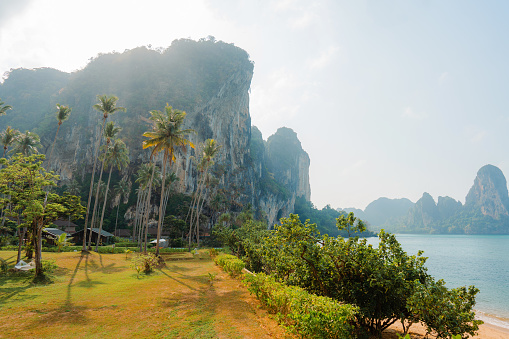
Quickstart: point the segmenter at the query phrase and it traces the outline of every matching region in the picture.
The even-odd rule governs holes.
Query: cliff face
[[[509,216],[509,199],[506,178],[500,169],[492,165],[485,165],[478,172],[473,185],[466,197],[465,206],[472,209],[478,209],[483,215],[491,217],[495,219],[499,219],[503,216]]]
[[[302,195],[310,199],[309,174],[309,157],[303,150],[295,133],[289,129],[281,129],[265,143],[256,127],[252,129],[249,108],[249,91],[254,67],[246,52],[235,46],[223,42],[179,40],[163,52],[139,48],[121,53],[101,55],[93,60],[82,70],[69,74],[53,70],[15,70],[0,88],[0,97],[14,108],[0,123],[2,129],[9,125],[22,130],[31,129],[40,135],[46,153],[53,140],[57,125],[54,116],[56,102],[73,108],[70,119],[62,125],[52,159],[53,167],[64,183],[76,178],[85,186],[92,167],[96,137],[100,129],[101,114],[92,109],[98,94],[116,95],[119,99],[118,105],[128,108],[126,113],[119,112],[108,118],[122,128],[119,138],[124,139],[130,150],[130,167],[118,175],[128,178],[134,189],[134,176],[140,164],[149,160],[149,151],[141,149],[142,134],[151,128],[146,121],[150,110],[163,110],[166,103],[187,112],[185,128],[193,128],[197,133],[189,138],[197,145],[209,138],[215,138],[222,148],[215,159],[214,172],[220,188],[234,211],[251,204],[259,216],[265,217],[271,226],[279,218],[293,212],[295,197]],[[178,185],[181,192],[190,193],[195,190],[198,174],[195,161],[198,151],[190,149],[186,153],[180,154],[172,168],[180,179]],[[15,94],[36,80],[38,85],[22,96]],[[281,162],[276,154],[288,153]],[[23,107],[26,112],[35,112],[28,116],[17,107]],[[51,77],[41,78],[41,73],[49,73]],[[287,140],[292,147],[285,150]],[[52,81],[45,83],[44,78]]]

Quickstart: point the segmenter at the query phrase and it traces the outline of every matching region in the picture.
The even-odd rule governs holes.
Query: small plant
[[[131,251],[130,249],[126,247],[124,250],[124,252],[126,256],[126,261],[128,258],[128,254],[132,252]]]
[[[136,256],[131,259],[131,268],[132,268],[137,271],[137,277],[139,278],[140,271],[146,274],[149,274],[154,271],[154,269],[158,264],[158,259],[154,254],[150,253],[148,254],[140,254]]]
[[[0,259],[0,273],[4,274],[5,273],[7,272],[8,268],[8,266],[7,261],[1,258]]]
[[[215,258],[218,254],[218,253],[217,249],[213,248],[210,248],[209,250],[209,254],[211,258]]]
[[[209,284],[212,286],[217,274],[215,273],[208,273]]]
[[[55,264],[55,260],[42,260],[42,271],[46,273],[50,273],[55,272],[53,271],[59,267]]]

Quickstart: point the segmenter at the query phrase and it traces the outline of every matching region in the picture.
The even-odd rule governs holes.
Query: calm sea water
[[[483,320],[509,329],[509,236],[473,235],[405,235],[401,234],[396,237],[406,252],[410,254],[416,254],[418,250],[424,250],[424,256],[428,257],[427,264],[428,272],[437,279],[444,279],[448,288],[463,286],[475,285],[480,291],[476,298],[476,314]],[[377,242],[377,238],[370,238],[369,242],[375,245]]]

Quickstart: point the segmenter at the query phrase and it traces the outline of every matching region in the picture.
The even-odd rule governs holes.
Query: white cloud
[[[340,47],[335,46],[331,46],[327,49],[322,51],[319,56],[315,58],[310,61],[310,68],[315,70],[318,69],[322,69],[327,66],[333,61],[335,56],[338,54],[339,48]]]
[[[406,107],[401,115],[401,117],[415,120],[422,120],[427,118],[428,116],[426,113],[422,112],[416,112],[413,108],[409,107]]]
[[[439,85],[443,85],[445,84],[449,81],[451,76],[450,76],[449,72],[444,72],[439,76],[438,81]]]

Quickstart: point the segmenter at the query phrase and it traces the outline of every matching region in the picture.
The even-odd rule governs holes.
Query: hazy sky
[[[265,139],[283,125],[294,129],[311,158],[310,177],[313,203],[320,208],[329,203],[333,207],[364,207],[378,197],[419,199],[424,191],[435,197],[447,195],[463,202],[479,168],[488,163],[497,166],[509,176],[509,1],[428,0],[402,1],[360,0],[338,1],[287,0],[273,1],[236,0],[138,1],[82,0],[0,0],[0,73],[16,68],[51,67],[70,72],[84,67],[90,58],[101,52],[122,51],[139,46],[168,47],[175,38],[198,39],[210,35],[245,49],[255,63],[250,107],[253,124],[259,127]]]

